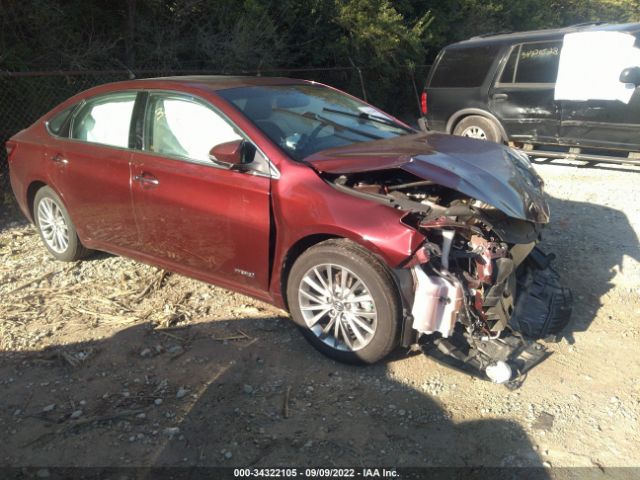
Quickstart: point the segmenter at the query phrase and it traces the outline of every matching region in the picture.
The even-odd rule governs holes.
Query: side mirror
[[[620,73],[619,81],[623,83],[627,83],[635,85],[636,87],[640,85],[640,67],[629,67],[631,68],[626,68]]]
[[[247,163],[245,152],[247,143],[241,139],[219,144],[212,148],[209,153],[209,159],[214,162],[225,166],[229,168],[233,168]]]

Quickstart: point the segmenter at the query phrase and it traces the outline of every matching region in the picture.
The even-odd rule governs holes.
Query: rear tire
[[[401,313],[399,296],[390,271],[377,257],[358,245],[346,240],[327,240],[305,251],[296,261],[291,270],[287,285],[287,298],[293,320],[298,324],[307,340],[322,353],[341,362],[357,364],[371,364],[383,359],[398,345]]]
[[[70,262],[82,259],[92,252],[85,248],[78,238],[76,229],[60,197],[50,188],[50,187],[44,186],[36,193],[33,205],[33,217],[44,245],[57,260]]]
[[[463,118],[455,127],[453,133],[454,135],[483,140],[487,140],[499,143],[502,143],[502,137],[498,125],[494,122],[485,117],[477,115],[472,115]]]

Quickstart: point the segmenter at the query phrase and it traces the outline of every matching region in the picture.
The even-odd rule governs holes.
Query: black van
[[[631,43],[632,54],[640,53],[640,23],[615,25],[598,24],[580,25],[559,29],[479,36],[445,47],[438,55],[429,72],[421,104],[424,125],[431,130],[513,144],[537,156],[551,158],[573,158],[583,160],[640,163],[640,90],[640,62],[615,73],[615,82],[624,82],[621,86],[632,90],[624,101],[608,99],[579,99],[557,100],[556,83],[565,35],[581,32],[622,32]],[[583,64],[589,57],[590,52],[583,52]],[[580,82],[589,82],[590,78],[582,78],[576,82],[581,87]],[[587,68],[600,68],[593,63]],[[635,36],[635,41],[629,35]]]

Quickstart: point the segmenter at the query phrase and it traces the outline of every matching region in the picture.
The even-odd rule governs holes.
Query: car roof
[[[136,80],[139,82],[152,84],[157,83],[182,83],[186,85],[201,86],[205,86],[212,90],[219,90],[231,88],[258,86],[297,84],[308,83],[304,80],[282,77],[243,76],[211,75],[191,75],[189,76],[176,76],[151,78]]]
[[[245,87],[308,84],[315,83],[305,80],[282,77],[238,76],[212,75],[193,75],[189,76],[177,76],[134,79],[102,84],[79,93],[67,100],[64,104],[97,95],[127,90],[153,89],[160,90],[177,90],[186,92],[199,93],[217,91],[227,89]]]
[[[449,45],[445,49],[454,48],[466,48],[478,46],[502,44],[515,44],[525,42],[551,40],[562,38],[566,34],[578,32],[601,31],[617,31],[634,33],[640,31],[640,23],[615,24],[599,23],[588,23],[584,24],[579,24],[561,28],[518,32],[501,32],[493,34],[487,34],[470,38],[466,40]]]
[[[305,80],[281,77],[241,76],[213,75],[189,75],[185,76],[175,76],[148,78],[121,81],[107,84],[114,88],[155,88],[174,87],[179,85],[201,89],[212,90],[220,90],[232,88],[259,86],[302,84],[310,82]]]

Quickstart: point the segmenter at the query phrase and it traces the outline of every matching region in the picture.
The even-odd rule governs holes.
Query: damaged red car
[[[343,92],[314,82],[277,78],[199,76],[134,80],[99,86],[69,99],[7,142],[11,184],[23,213],[36,224],[46,248],[59,260],[75,261],[98,249],[129,257],[258,298],[288,310],[306,338],[320,351],[342,362],[376,363],[399,346],[419,345],[435,358],[501,382],[511,381],[545,356],[545,348],[534,340],[559,334],[569,319],[572,298],[549,265],[551,258],[535,247],[550,216],[540,179],[524,154],[494,143],[439,134],[420,133],[382,111]]]

